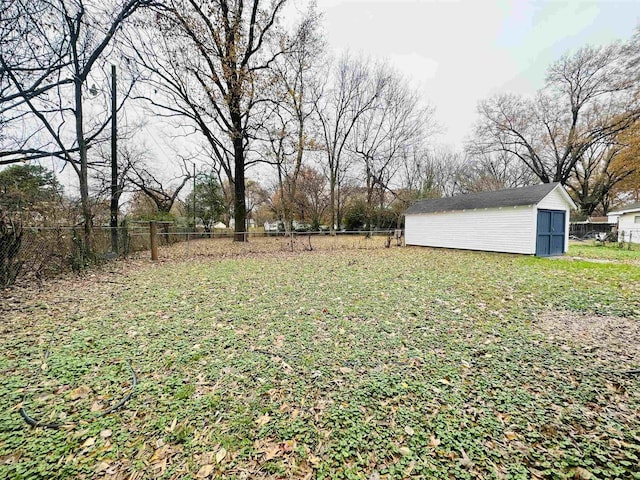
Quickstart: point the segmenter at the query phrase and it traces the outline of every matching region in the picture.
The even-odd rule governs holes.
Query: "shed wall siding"
[[[570,205],[568,204],[566,199],[561,192],[559,188],[555,188],[537,204],[537,209],[556,210],[565,211],[565,229],[564,252],[568,252],[570,224]],[[537,222],[537,215],[534,221]]]
[[[531,206],[510,207],[425,214],[413,214],[407,215],[405,220],[406,234],[406,244],[425,246],[531,254],[535,254],[536,222],[532,220],[536,210]]]
[[[621,215],[618,220],[618,235],[619,241],[629,241],[629,236],[631,233],[631,243],[640,243],[640,224],[635,223],[635,217],[640,216],[640,212],[632,212]],[[624,233],[624,239],[623,236],[623,231]]]
[[[555,188],[538,203],[537,208],[539,209],[558,210],[562,210],[567,211],[569,207],[565,198],[560,191],[559,188]]]

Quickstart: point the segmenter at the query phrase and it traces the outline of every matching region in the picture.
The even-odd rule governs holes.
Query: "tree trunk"
[[[233,139],[234,149],[235,172],[234,193],[234,216],[235,220],[234,233],[234,241],[243,242],[247,240],[246,229],[246,215],[247,217],[245,198],[245,171],[244,158],[243,139],[239,134]]]
[[[375,182],[372,176],[371,171],[368,165],[368,161],[366,160],[364,161],[367,162],[366,173],[366,221],[367,225],[366,226],[368,231],[367,236],[369,239],[372,235],[373,227],[373,193]]]
[[[293,175],[288,184],[288,198],[289,224],[289,229],[293,231],[293,210],[296,200],[298,180],[302,164],[304,149],[304,122],[300,116],[297,143],[297,151]]]
[[[341,196],[341,186],[339,181],[337,177],[336,178],[335,186],[336,184],[335,193],[335,203],[336,207],[335,211],[336,221],[336,227],[339,232],[342,228],[341,222],[343,215],[343,208]]]
[[[89,198],[88,173],[87,147],[83,127],[82,81],[77,76],[74,82],[75,94],[75,107],[76,139],[78,144],[80,165],[79,184],[82,215],[84,224],[83,228],[84,234],[84,245],[85,253],[89,255],[93,254],[92,247],[92,213]]]
[[[332,170],[330,176],[330,215],[331,219],[330,228],[330,234],[335,236],[336,232],[336,188],[335,190],[336,182],[335,177]]]

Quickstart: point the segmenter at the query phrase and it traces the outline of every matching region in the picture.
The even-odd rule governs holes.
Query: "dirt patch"
[[[535,325],[538,329],[548,336],[549,340],[562,343],[563,348],[579,350],[597,355],[602,361],[615,362],[622,366],[637,366],[640,362],[640,322],[629,318],[583,314],[572,312],[555,311],[546,313],[537,318]]]

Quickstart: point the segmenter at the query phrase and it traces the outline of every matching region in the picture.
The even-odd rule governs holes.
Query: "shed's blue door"
[[[539,210],[537,218],[537,233],[536,256],[547,256],[560,255],[564,253],[565,230],[565,212],[552,210]]]

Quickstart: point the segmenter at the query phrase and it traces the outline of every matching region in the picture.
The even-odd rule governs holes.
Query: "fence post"
[[[157,238],[157,225],[155,221],[150,221],[149,225],[150,229],[150,238],[151,260],[153,261],[158,261]]]

